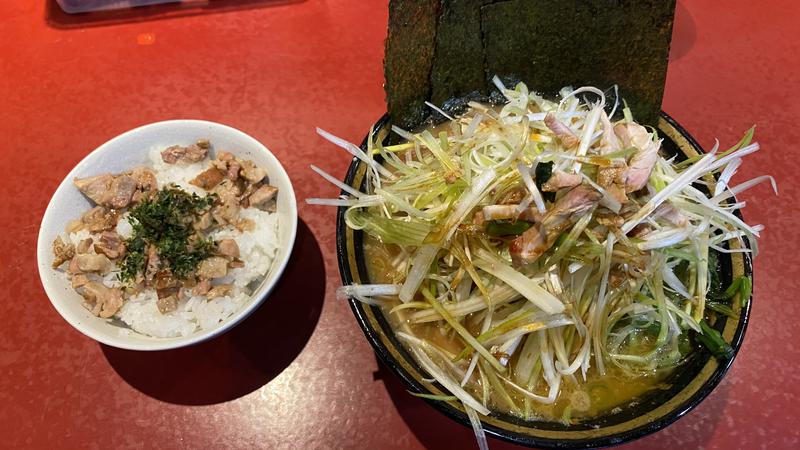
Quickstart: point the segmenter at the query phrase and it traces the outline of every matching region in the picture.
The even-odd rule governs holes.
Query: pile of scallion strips
[[[394,278],[383,284],[343,286],[339,295],[382,307],[387,314],[399,316],[396,334],[424,370],[452,395],[436,399],[462,401],[483,447],[485,443],[478,414],[486,415],[505,398],[518,409],[505,408],[526,418],[540,404],[556,403],[565,377],[581,382],[591,372],[600,377],[611,369],[637,377],[677,367],[696,347],[694,338],[719,358],[730,357],[731,349],[708,323],[720,314],[733,315],[732,302],[750,299],[751,279],[738,277],[727,290],[716,288],[718,255],[731,252],[757,253],[756,239],[763,227],[746,225],[734,212],[745,205],[733,196],[763,181],[775,182],[766,175],[733,186],[730,182],[745,156],[759,150],[751,128],[735,146],[721,152],[718,144],[705,154],[679,161],[660,152],[661,141],[654,129],[636,124],[630,110],[617,102],[607,106],[604,92],[595,88],[563,89],[557,102],[546,100],[521,84],[509,90],[495,78],[495,83],[508,101],[502,108],[476,103],[457,119],[430,105],[451,120],[436,128],[414,133],[393,127],[404,143],[383,147],[385,132],[371,133],[367,151],[321,130],[317,132],[367,165],[365,188],[359,191],[312,165],[313,169],[344,192],[338,199],[308,199],[307,203],[345,207],[347,224],[394,248]],[[414,333],[428,323],[456,342],[460,352]]]

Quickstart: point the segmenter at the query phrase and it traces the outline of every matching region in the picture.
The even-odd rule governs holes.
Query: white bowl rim
[[[246,133],[233,127],[216,122],[199,119],[170,119],[146,124],[121,133],[100,145],[85,156],[65,177],[54,192],[47,206],[40,222],[37,244],[37,267],[40,277],[40,281],[51,304],[71,326],[86,336],[103,344],[126,350],[155,351],[167,350],[190,346],[210,339],[225,333],[252,314],[268,297],[279,281],[292,255],[296,237],[298,220],[296,198],[293,185],[284,167],[269,149],[259,141]],[[284,177],[290,189],[286,192],[281,191],[281,195],[288,197],[289,210],[286,215],[290,223],[279,226],[290,226],[290,238],[282,246],[288,246],[286,256],[281,260],[274,260],[270,269],[274,276],[254,293],[250,302],[225,320],[220,326],[209,330],[202,330],[188,336],[171,338],[156,338],[144,343],[131,343],[121,336],[117,339],[110,339],[106,336],[91,329],[80,325],[60,302],[53,299],[59,295],[50,286],[43,269],[52,270],[48,258],[51,251],[52,242],[47,242],[42,225],[52,210],[55,201],[65,190],[73,188],[71,181],[80,170],[96,155],[105,151],[129,136],[153,128],[167,127],[180,125],[202,125],[217,128],[229,134],[238,136],[249,141],[269,159],[273,162],[280,176]]]

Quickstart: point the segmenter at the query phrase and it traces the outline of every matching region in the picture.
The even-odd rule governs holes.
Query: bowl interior
[[[266,297],[279,278],[289,258],[294,242],[297,224],[297,210],[295,196],[290,179],[276,157],[260,143],[243,132],[221,124],[197,120],[173,120],[150,124],[127,132],[103,144],[83,159],[67,176],[58,187],[47,208],[41,224],[37,248],[38,267],[42,283],[52,304],[65,319],[78,330],[96,340],[115,347],[139,350],[160,350],[184,346],[199,342],[223,332],[250,314]],[[81,305],[82,297],[72,289],[63,272],[52,269],[52,242],[63,230],[69,220],[78,218],[94,205],[73,186],[72,179],[111,172],[119,173],[140,165],[148,164],[148,151],[155,146],[160,148],[172,145],[189,145],[200,139],[210,139],[214,151],[224,150],[252,160],[259,166],[267,170],[270,184],[280,188],[277,203],[280,245],[271,268],[259,288],[254,292],[252,301],[213,329],[201,331],[190,336],[171,338],[155,338],[143,335],[94,316]]]
[[[615,444],[637,438],[662,428],[686,413],[708,395],[719,382],[733,360],[721,363],[704,351],[697,351],[665,381],[671,386],[665,390],[655,390],[621,406],[621,410],[579,423],[569,425],[546,421],[527,421],[509,414],[495,413],[482,419],[486,433],[526,446],[565,448],[595,447]],[[407,386],[410,391],[440,395],[447,393],[441,386],[422,381],[429,376],[424,372],[396,338],[382,311],[378,308],[350,299],[351,307],[362,329],[380,358]],[[337,226],[337,246],[342,284],[369,283],[362,246],[362,232],[349,229],[343,221],[344,208],[340,208]],[[698,144],[665,113],[658,122],[658,132],[664,139],[663,148],[666,153],[676,155],[679,160],[703,152]],[[737,320],[724,318],[717,320],[714,326],[737,352],[741,344],[749,315],[750,302],[743,308],[735,304],[734,309],[739,315]],[[720,275],[724,286],[736,277],[751,274],[750,260],[741,253],[720,255]],[[429,401],[431,405],[450,417],[469,427],[469,420],[460,404],[452,402]],[[345,181],[352,186],[362,187],[365,169],[363,164],[354,159]],[[373,127],[378,130],[387,125],[388,121],[386,116]]]

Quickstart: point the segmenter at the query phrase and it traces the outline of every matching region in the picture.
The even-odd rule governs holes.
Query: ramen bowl
[[[722,362],[698,347],[683,363],[672,371],[663,381],[665,388],[651,390],[591,418],[568,424],[543,420],[527,420],[505,413],[493,411],[489,416],[481,417],[483,429],[489,435],[524,446],[544,448],[584,448],[610,446],[639,438],[664,428],[686,414],[704,400],[720,382],[732,364],[733,357]],[[350,305],[357,321],[382,363],[396,375],[410,392],[440,396],[449,394],[440,384],[427,381],[431,379],[396,337],[381,308],[350,299]],[[344,285],[370,283],[364,251],[364,236],[362,232],[349,228],[344,221],[345,208],[339,208],[337,224],[337,248],[340,273]],[[657,132],[663,140],[662,151],[681,159],[698,155],[704,152],[693,138],[667,114],[662,113],[657,124]],[[720,317],[713,326],[732,347],[735,354],[741,346],[749,318],[751,301],[742,306],[734,302],[734,318]],[[736,277],[752,275],[750,259],[743,253],[720,254],[718,269],[723,286],[730,284]],[[432,406],[451,419],[470,428],[470,421],[462,405],[456,401],[425,400]],[[366,170],[365,164],[354,158],[344,182],[359,189],[363,189]],[[389,125],[388,116],[384,116],[374,126],[373,130],[381,130]],[[361,148],[366,149],[366,138]]]

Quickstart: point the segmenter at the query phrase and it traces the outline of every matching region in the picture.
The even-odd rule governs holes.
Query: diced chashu
[[[177,310],[178,303],[178,299],[177,294],[173,293],[165,296],[159,296],[156,301],[156,305],[160,313],[165,314],[172,312]]]
[[[199,140],[197,143],[186,146],[173,145],[167,148],[160,153],[163,161],[168,164],[189,164],[201,161],[207,156],[210,148],[210,142],[207,140]]]
[[[210,190],[216,187],[225,177],[225,173],[213,166],[199,174],[193,179],[188,182],[191,184],[197,186],[205,190]]]
[[[259,167],[252,161],[244,159],[236,159],[241,166],[240,174],[244,178],[249,182],[254,184],[263,181],[267,174],[265,170]]]
[[[123,295],[120,289],[107,287],[100,282],[90,281],[82,285],[82,295],[86,300],[88,304],[92,306],[91,311],[94,315],[105,318],[112,317],[119,309],[123,303]]]
[[[157,178],[155,173],[152,169],[145,167],[137,167],[126,173],[137,182],[137,187],[132,196],[131,201],[133,203],[137,203],[154,193],[158,190]]]
[[[87,237],[87,238],[80,241],[76,247],[76,253],[80,254],[89,253],[89,251],[92,247],[93,242],[94,242],[92,237]]]
[[[232,284],[221,284],[211,288],[206,294],[206,298],[210,299],[227,296],[232,289]]]
[[[604,188],[614,199],[623,204],[628,203],[628,198],[626,194],[626,185],[625,181],[628,168],[624,162],[615,162],[609,166],[599,167],[597,173],[597,184]]]
[[[217,204],[211,210],[211,215],[220,224],[236,223],[238,219],[240,208],[239,197],[241,190],[237,184],[229,180],[225,179],[216,186],[212,192],[218,196]]]
[[[580,174],[573,173],[569,173],[559,170],[554,170],[549,179],[542,184],[542,191],[547,192],[555,192],[561,189],[574,187],[582,183],[582,178]]]
[[[115,210],[110,210],[101,206],[96,206],[83,214],[81,221],[86,229],[91,233],[95,233],[101,231],[114,229],[117,224],[120,213]]]
[[[206,212],[201,215],[194,221],[193,226],[196,230],[203,231],[208,230],[213,224],[213,218],[210,212]]]
[[[61,237],[62,236],[57,236],[53,243],[52,247],[54,255],[54,259],[52,265],[53,268],[57,268],[66,262],[71,260],[75,256],[76,250],[74,245],[70,243],[65,243]]]
[[[635,147],[637,151],[631,158],[628,163],[628,169],[626,173],[625,186],[626,192],[634,192],[644,187],[657,160],[660,147],[661,141],[653,141],[651,134],[641,125],[634,123],[619,123],[613,127],[615,133],[625,148]]]
[[[219,253],[223,256],[234,258],[238,258],[240,255],[240,251],[238,245],[235,240],[231,239],[223,239],[217,242],[217,248]]]
[[[121,209],[127,207],[131,202],[132,197],[137,188],[137,184],[136,180],[125,174],[120,175],[105,174],[81,179],[75,179],[74,184],[80,191],[98,205],[114,209]]]
[[[206,295],[211,288],[211,284],[210,280],[206,279],[201,279],[192,289],[191,294],[194,296],[202,296]]]
[[[267,185],[262,185],[249,196],[248,198],[250,206],[256,207],[262,209],[268,205],[270,201],[276,198],[278,192],[278,188],[273,186]]]
[[[138,202],[145,195],[155,191],[157,187],[157,182],[155,174],[152,170],[144,167],[139,167],[119,175],[105,174],[84,178],[77,178],[73,181],[76,187],[86,196],[100,206],[118,210],[127,207],[133,202]]]
[[[545,215],[541,223],[530,228],[509,244],[509,250],[515,264],[526,264],[534,261],[552,246],[560,233],[574,223],[580,215],[586,212],[598,204],[602,196],[599,192],[586,185],[579,185],[568,192],[560,199],[554,205]]]
[[[112,264],[108,257],[102,254],[97,254],[87,253],[85,254],[78,254],[73,257],[70,264],[69,272],[74,273],[91,273],[106,274],[111,270]]]
[[[77,273],[70,276],[71,285],[73,289],[77,289],[85,285],[91,281],[88,278],[85,274]]]
[[[596,183],[602,187],[616,200],[622,204],[628,203],[628,199],[626,193],[626,180],[628,168],[624,158],[620,157],[612,160],[610,165],[598,167]],[[600,118],[603,131],[598,149],[601,156],[607,155],[622,149],[620,141],[615,133],[614,128],[604,110],[601,110],[601,114]]]
[[[111,259],[116,259],[123,255],[125,251],[125,245],[123,240],[116,232],[110,231],[104,231],[100,237],[100,241],[93,246],[96,253],[104,255]]]
[[[201,261],[197,268],[196,275],[202,279],[211,279],[223,277],[227,275],[228,263],[228,259],[220,256],[212,256]]]
[[[154,280],[160,268],[161,264],[156,245],[149,245],[147,248],[147,261],[146,261],[144,278],[148,283]]]
[[[569,127],[556,118],[556,116],[551,113],[547,113],[544,119],[545,124],[556,136],[561,142],[564,147],[568,149],[576,147],[581,142]]]

